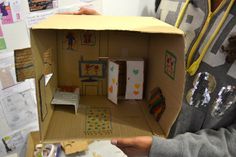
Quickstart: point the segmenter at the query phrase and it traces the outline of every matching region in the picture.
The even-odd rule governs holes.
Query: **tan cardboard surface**
[[[152,127],[147,123],[148,119],[147,120],[143,111],[143,105],[146,104],[142,101],[134,101],[122,102],[116,106],[112,103],[108,101],[106,97],[98,96],[96,97],[88,96],[85,97],[81,97],[81,103],[83,106],[79,108],[78,114],[76,116],[73,112],[73,109],[71,108],[56,107],[50,124],[46,138],[45,142],[54,142],[63,140],[86,139],[109,139],[113,137],[131,137],[145,135],[152,135],[153,131],[157,131],[156,134],[163,135],[161,128],[159,127],[157,123]],[[111,120],[112,126],[112,134],[106,135],[86,135],[85,130],[85,126],[86,108],[88,107],[92,108],[99,107],[106,107],[111,110],[112,122]],[[154,120],[153,116],[151,120]]]
[[[185,61],[183,53],[184,51],[184,39],[180,36],[161,35],[157,35],[150,40],[150,46],[149,57],[147,63],[148,68],[147,83],[148,81],[146,93],[150,94],[152,88],[156,86],[160,87],[165,98],[166,102],[166,108],[159,122],[160,125],[165,133],[166,137],[169,134],[170,128],[174,122],[181,108],[182,102],[182,98],[184,90],[185,72]],[[175,55],[176,59],[175,79],[170,77],[164,72],[165,60],[165,54],[167,50],[171,52]]]
[[[35,145],[40,143],[40,137],[39,132],[31,132],[28,136],[26,148],[26,157],[33,157],[34,155]]]
[[[184,43],[183,32],[169,25],[152,18],[138,17],[77,16],[64,15],[56,15],[37,25],[31,30],[31,40],[36,74],[37,100],[39,105],[40,100],[39,95],[38,82],[44,73],[43,52],[52,49],[53,60],[52,65],[53,76],[49,83],[45,88],[46,102],[48,113],[43,122],[39,116],[41,139],[47,142],[75,139],[91,139],[119,137],[128,137],[142,135],[150,135],[155,134],[167,136],[181,108],[184,85],[185,74],[184,53]],[[158,86],[161,88],[166,99],[166,109],[160,121],[156,122],[145,106],[146,101],[122,101],[115,105],[107,100],[106,96],[82,96],[80,102],[81,106],[78,111],[78,115],[75,115],[73,108],[61,107],[53,107],[50,103],[57,87],[62,86],[75,86],[81,88],[81,79],[79,73],[79,62],[82,58],[85,60],[96,60],[100,57],[119,58],[139,58],[145,60],[145,64],[144,97],[147,99],[151,90]],[[112,134],[102,135],[89,135],[85,133],[86,112],[88,106],[93,107],[106,107],[110,108],[112,115],[112,125],[113,129]],[[92,30],[97,41],[92,45],[84,45],[81,40],[83,31],[82,29],[88,30]],[[166,56],[168,51],[174,57],[175,61],[174,73],[169,74],[165,72]],[[66,35],[69,31],[74,34],[76,43],[72,50],[65,47]],[[95,88],[103,91],[107,91],[107,79],[106,77],[101,80],[102,85]],[[38,106],[39,114],[40,116],[40,106]],[[96,95],[95,91],[92,95]]]
[[[159,33],[176,34],[180,34],[184,35],[182,31],[170,25],[163,22],[152,17],[133,17],[125,16],[127,17],[121,16],[123,17],[115,16],[99,16],[93,15],[89,16],[83,15],[77,16],[79,15],[55,15],[51,17],[50,17],[42,22],[32,27],[32,29],[63,29],[76,30],[80,29],[85,30],[115,30],[130,31],[134,31],[146,33]]]
[[[35,71],[35,75],[36,83],[35,81],[36,87],[36,94],[38,106],[39,124],[40,130],[40,135],[41,139],[44,139],[44,137],[47,131],[47,128],[51,118],[53,110],[53,106],[50,104],[54,93],[57,87],[57,63],[56,54],[57,50],[56,43],[56,32],[47,30],[45,31],[38,30],[33,32],[35,33],[31,33],[31,41],[33,56]],[[42,120],[41,114],[40,101],[40,97],[39,92],[40,94],[39,87],[39,81],[44,73],[45,73],[45,66],[43,57],[44,53],[45,52],[50,49],[51,53],[52,51],[53,64],[51,68],[53,75],[47,86],[45,88],[46,104],[47,112],[46,117]]]

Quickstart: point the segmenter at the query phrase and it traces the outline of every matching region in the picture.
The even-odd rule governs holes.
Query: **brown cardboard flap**
[[[31,132],[28,136],[26,148],[26,152],[25,156],[28,157],[33,157],[34,155],[34,151],[35,145],[40,143],[40,139],[39,132]]]
[[[125,16],[121,17],[117,16],[93,16],[79,15],[81,16],[75,15],[55,15],[51,17],[50,17],[39,24],[35,25],[32,29],[59,29],[80,30],[112,30],[129,31],[133,31],[147,33],[156,33],[177,34],[182,35],[184,34],[181,30],[163,22],[152,17],[139,17]]]
[[[15,61],[16,77],[18,82],[23,81],[26,79],[34,78],[35,74],[34,67],[33,63],[32,54],[31,48],[27,48],[27,49],[16,50],[14,51]]]

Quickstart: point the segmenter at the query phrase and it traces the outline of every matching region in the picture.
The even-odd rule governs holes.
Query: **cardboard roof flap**
[[[50,103],[56,90],[57,86],[61,86],[80,81],[78,75],[78,62],[80,58],[80,52],[84,52],[86,46],[79,45],[84,49],[77,50],[79,53],[67,53],[63,47],[63,40],[66,30],[78,30],[78,34],[83,32],[79,30],[89,30],[102,31],[98,33],[100,41],[91,50],[91,45],[88,53],[95,60],[102,56],[113,57],[117,55],[121,55],[122,46],[128,46],[129,50],[129,56],[135,56],[147,59],[147,74],[145,77],[146,88],[143,92],[148,96],[150,91],[157,86],[161,88],[166,99],[166,110],[158,124],[154,119],[150,120],[152,117],[146,109],[144,113],[141,106],[147,103],[137,101],[138,106],[135,104],[127,105],[126,109],[123,104],[116,106],[107,100],[96,98],[85,97],[81,98],[81,104],[86,105],[94,105],[98,102],[110,107],[113,113],[112,117],[114,121],[113,127],[117,128],[114,132],[114,136],[124,136],[122,135],[135,136],[131,131],[136,131],[137,135],[160,132],[165,136],[168,135],[170,128],[178,114],[181,108],[181,104],[184,88],[185,71],[184,68],[184,37],[182,31],[172,26],[151,17],[121,17],[99,16],[55,15],[34,26],[31,31],[31,39],[36,77],[36,85],[38,108],[40,110],[40,87],[39,89],[40,80],[44,70],[43,53],[50,49],[52,52],[52,64],[53,76],[49,83],[44,89],[46,97],[45,100],[47,107],[47,111],[45,119],[40,122],[40,132],[41,140],[46,141],[55,141],[63,139],[89,138],[90,136],[84,135],[85,117],[86,110],[82,109],[80,114],[76,117],[71,113],[59,108],[55,109]],[[176,59],[176,67],[175,78],[172,78],[165,73],[164,68],[166,54]],[[118,116],[121,111],[127,117],[128,121],[124,121],[123,117]],[[143,118],[139,115],[138,119],[133,119],[132,115],[137,117],[138,112],[144,114]],[[41,114],[39,110],[39,120],[41,120]],[[104,84],[108,81],[104,78]],[[82,124],[80,125],[71,125],[69,124]],[[159,125],[155,128],[154,124]],[[132,105],[138,107],[132,108]],[[60,126],[63,124],[69,126]],[[108,35],[105,31],[109,31]],[[75,84],[78,86],[82,84]],[[107,137],[113,137],[112,135]]]
[[[58,29],[79,30],[111,30],[130,31],[148,33],[155,33],[176,34],[182,35],[185,34],[181,30],[174,27],[155,18],[151,17],[126,16],[107,16],[89,15],[91,16],[83,15],[62,15],[58,14],[53,16],[52,16],[45,20],[40,23],[33,26],[32,29]]]

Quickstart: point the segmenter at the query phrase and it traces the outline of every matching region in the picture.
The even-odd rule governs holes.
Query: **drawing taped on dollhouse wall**
[[[77,50],[77,41],[78,41],[76,36],[74,32],[69,32],[65,33],[65,35],[63,41],[63,49],[71,51],[73,51]]]
[[[83,31],[81,34],[81,44],[83,45],[87,45],[92,46],[96,44],[96,35],[94,31]]]

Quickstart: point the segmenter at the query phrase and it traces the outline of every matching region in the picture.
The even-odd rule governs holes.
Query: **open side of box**
[[[91,139],[121,137],[129,137],[143,135],[155,135],[167,136],[180,110],[184,87],[185,76],[184,67],[184,42],[183,33],[179,30],[169,25],[152,18],[142,17],[117,17],[95,16],[84,16],[56,15],[37,25],[31,31],[31,42],[35,68],[36,88],[39,118],[40,134],[40,138],[45,142],[53,142],[71,139]],[[79,74],[79,61],[81,57],[85,60],[96,60],[100,57],[119,58],[131,58],[129,57],[141,58],[145,60],[144,98],[148,99],[151,90],[157,86],[161,88],[166,100],[166,109],[159,122],[156,122],[153,116],[149,114],[145,100],[141,101],[122,101],[115,105],[107,100],[107,78],[102,78],[102,94],[98,96],[81,96],[80,105],[77,116],[73,114],[73,109],[61,107],[54,107],[51,103],[54,94],[58,86],[81,86]],[[105,135],[87,135],[85,132],[86,111],[88,107],[91,108],[101,107],[108,108],[111,113],[111,117],[112,133]],[[49,50],[51,51],[52,59],[51,69],[53,74],[47,85],[44,87],[42,79],[45,72],[44,68],[43,57],[44,52]],[[72,52],[68,51],[63,44],[69,31],[75,35],[76,49]],[[93,45],[82,44],[81,35],[85,31],[93,31],[96,40]],[[173,67],[167,67],[169,63],[169,58],[173,60]]]

